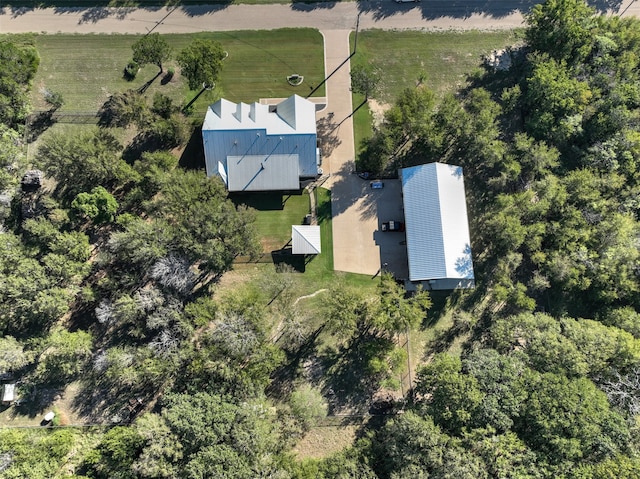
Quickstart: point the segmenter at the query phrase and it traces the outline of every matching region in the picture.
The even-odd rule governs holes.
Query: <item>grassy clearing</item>
[[[424,84],[440,96],[464,86],[468,74],[481,65],[482,56],[492,51],[516,43],[520,37],[520,30],[488,32],[480,31],[458,32],[428,32],[368,30],[359,33],[357,54],[352,58],[352,65],[369,63],[380,69],[382,76],[382,88],[381,101],[390,102],[406,87],[415,87],[420,78],[424,76]]]
[[[239,204],[244,204],[256,209],[256,226],[265,254],[281,249],[291,240],[291,225],[300,225],[305,215],[309,213],[310,207],[309,196],[306,190],[300,193],[284,194],[277,192],[271,192],[247,194],[232,196],[233,201]]]
[[[321,459],[352,445],[361,426],[346,425],[348,426],[326,426],[313,428],[300,440],[293,450],[293,453],[300,459]]]
[[[324,78],[322,38],[318,31],[311,29],[284,29],[275,31],[211,32],[179,35],[175,34],[163,35],[176,53],[196,37],[220,41],[229,55],[225,62],[220,81],[215,90],[202,95],[194,106],[194,111],[205,111],[206,106],[221,96],[233,101],[255,102],[258,98],[287,97],[294,93],[305,95]],[[111,94],[140,87],[155,76],[158,71],[156,66],[146,65],[132,82],[123,79],[123,68],[132,56],[131,46],[139,36],[132,35],[61,35],[37,35],[35,41],[42,60],[34,82],[32,103],[36,109],[46,109],[41,91],[45,88],[62,93],[65,103],[61,111],[96,112]],[[151,98],[157,91],[169,96],[178,104],[186,103],[197,93],[189,90],[174,60],[163,66],[176,69],[176,76],[164,85],[158,77],[145,94]],[[285,77],[293,73],[301,74],[306,78],[300,87],[291,87]],[[323,87],[315,95],[324,96]]]

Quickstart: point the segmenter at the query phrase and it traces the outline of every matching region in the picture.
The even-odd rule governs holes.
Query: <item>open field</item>
[[[518,43],[520,36],[520,30],[509,30],[490,32],[478,31],[456,32],[432,32],[368,30],[358,33],[357,54],[352,58],[352,65],[370,64],[379,69],[381,73],[381,93],[378,99],[385,102],[392,102],[403,89],[416,86],[422,77],[425,86],[431,89],[439,96],[455,91],[465,85],[467,75],[482,65],[482,57],[495,49],[499,49]],[[353,45],[354,37],[353,33],[350,39]]]
[[[322,38],[318,31],[310,29],[285,29],[276,31],[202,33],[187,35],[162,35],[177,53],[195,38],[219,40],[229,55],[225,62],[219,83],[214,91],[203,94],[194,106],[194,111],[203,112],[208,104],[222,96],[232,101],[252,102],[260,98],[289,96],[294,93],[304,96],[321,81],[324,75]],[[131,45],[140,37],[132,35],[37,35],[34,40],[42,61],[34,82],[32,103],[36,109],[45,109],[41,91],[45,88],[62,93],[65,103],[61,111],[96,112],[110,94],[138,88],[156,75],[158,68],[148,64],[131,83],[123,78],[123,68],[132,56]],[[185,103],[194,96],[179,73],[177,64],[173,60],[164,65],[164,69],[175,68],[176,74],[172,80],[163,85],[159,77],[145,93],[150,98],[157,91],[169,96],[178,104]],[[295,73],[305,76],[302,86],[292,87],[287,83],[286,76]],[[315,95],[325,95],[322,87]]]

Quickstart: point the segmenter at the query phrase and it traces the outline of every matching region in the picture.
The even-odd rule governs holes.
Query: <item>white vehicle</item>
[[[420,0],[395,0],[396,3],[409,3],[420,2]]]

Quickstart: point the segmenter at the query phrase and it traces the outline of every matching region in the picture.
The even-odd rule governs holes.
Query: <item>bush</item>
[[[160,93],[156,93],[153,98],[153,105],[151,109],[157,115],[164,119],[168,119],[177,109],[173,104],[173,102],[171,98],[167,96]]]
[[[138,63],[134,61],[130,61],[126,66],[124,70],[124,78],[127,80],[132,81],[136,76],[140,68],[140,67]]]
[[[64,100],[62,94],[58,92],[49,90],[45,90],[44,94],[44,98],[45,102],[51,106],[54,111],[62,107],[64,103]]]
[[[324,398],[318,390],[306,384],[299,387],[291,394],[290,403],[292,412],[296,418],[300,423],[304,430],[308,430],[311,427],[316,424],[318,418],[322,417],[326,417],[328,410],[328,405]]]

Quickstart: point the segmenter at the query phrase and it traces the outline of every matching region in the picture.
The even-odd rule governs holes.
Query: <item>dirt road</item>
[[[360,14],[361,28],[442,30],[447,29],[508,29],[522,25],[523,15],[537,1],[529,0],[494,0],[490,1],[464,0],[453,2],[446,0],[426,0],[422,2],[397,4],[391,0],[380,1],[299,3],[287,5],[243,5],[187,6],[170,9],[164,7],[136,9],[132,8],[79,8],[13,9],[8,7],[0,8],[0,33],[17,33],[29,31],[52,33],[58,32],[93,33],[145,33],[151,30],[167,33],[185,33],[197,31],[223,31],[249,29],[271,29],[287,27],[312,27],[321,30],[348,30],[354,27],[356,16]],[[601,10],[605,13],[616,13],[626,16],[640,16],[640,2],[615,0],[608,2],[593,0],[593,6],[609,5],[610,10]]]

